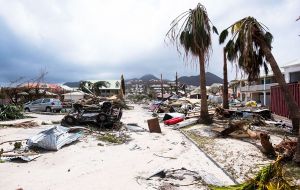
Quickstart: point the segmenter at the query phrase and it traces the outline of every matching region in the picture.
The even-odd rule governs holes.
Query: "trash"
[[[28,128],[37,127],[39,126],[38,123],[31,121],[25,121],[23,122],[11,124],[1,124],[1,126],[11,127],[18,128]]]
[[[178,123],[184,120],[183,118],[179,117],[174,117],[176,118],[169,119],[165,121],[164,122],[165,125],[173,125]]]
[[[188,126],[196,124],[198,121],[198,119],[196,118],[190,118],[192,119],[187,119],[179,123],[172,125],[169,126],[172,127],[174,128],[172,129],[178,129]]]
[[[179,117],[184,119],[185,117],[185,115],[181,113],[166,113],[163,118],[163,121],[165,121],[169,119],[176,118],[174,117]]]
[[[150,177],[144,178],[140,177],[139,179],[144,179],[146,183],[154,185],[154,184],[159,185],[160,183],[159,189],[177,189],[181,186],[195,186],[191,188],[188,189],[197,189],[199,188],[198,184],[205,184],[202,179],[198,172],[187,169],[183,167],[179,169],[166,169],[160,170],[149,176]]]
[[[147,178],[146,179],[146,180],[150,180],[152,177],[156,177],[165,178],[166,176],[166,174],[164,170],[161,170],[151,175]]]
[[[241,184],[231,186],[223,187],[219,187],[210,185],[210,189],[213,190],[250,190],[254,189],[269,190],[293,190],[297,188],[296,186],[291,184],[286,177],[283,168],[281,161],[282,161],[282,157],[279,157],[275,162],[263,167],[257,174],[255,177]]]
[[[147,130],[143,128],[144,127],[139,126],[135,123],[128,123],[129,124],[125,125],[125,128],[130,131],[135,132],[144,132]]]
[[[79,139],[82,135],[83,134],[78,133],[69,133],[70,129],[62,126],[56,126],[44,131],[43,131],[36,135],[28,139],[27,144],[30,148],[33,147],[37,147],[42,148],[48,150],[58,150],[63,146],[67,144],[69,144]]]
[[[32,154],[24,153],[22,154],[2,154],[1,156],[1,160],[3,161],[7,161],[22,160],[22,161],[29,162],[41,156],[42,155],[36,154]]]
[[[281,154],[285,160],[292,160],[294,156],[296,151],[297,142],[298,141],[289,139],[285,139],[280,142],[280,143],[275,146],[275,150]]]
[[[245,106],[250,107],[257,107],[257,105],[256,101],[249,101],[247,102],[246,102]]]
[[[160,124],[159,126],[158,118],[153,118],[148,120],[147,120],[150,133],[161,133]]]
[[[110,133],[106,133],[102,135],[97,136],[97,140],[110,143],[115,144],[122,144],[127,142],[131,140],[130,136],[129,136],[126,134],[122,132],[117,133],[119,134]]]
[[[159,155],[154,153],[153,155],[154,155],[158,157],[172,159],[176,159],[178,158],[166,156]]]

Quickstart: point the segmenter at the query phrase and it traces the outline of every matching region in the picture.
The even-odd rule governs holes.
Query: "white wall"
[[[83,95],[73,95],[67,94],[69,95],[64,95],[64,100],[72,100],[76,102],[77,101],[80,99],[83,99]]]

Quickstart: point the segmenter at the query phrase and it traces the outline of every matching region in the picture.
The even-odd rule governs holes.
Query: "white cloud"
[[[0,0],[0,16],[19,39],[26,42],[43,51],[50,52],[61,60],[78,66],[93,65],[107,65],[112,69],[102,75],[107,77],[114,76],[114,69],[124,68],[124,64],[144,64],[137,62],[151,56],[169,57],[160,52],[170,52],[163,49],[168,48],[164,42],[165,35],[169,28],[172,20],[182,12],[197,5],[198,1],[192,0],[149,0],[145,1],[133,0],[51,0],[45,1],[23,0]],[[299,57],[299,24],[294,21],[299,15],[300,2],[296,0],[287,0],[283,1],[273,0],[260,1],[256,0],[251,1],[241,0],[207,0],[202,2],[207,8],[209,16],[215,25],[221,30],[242,17],[252,15],[269,27],[274,36],[274,54],[280,65]],[[222,77],[222,47],[217,44],[217,36],[213,36],[213,52],[208,70]],[[161,69],[161,72],[170,72],[175,73],[175,69],[179,69],[183,73],[196,73],[189,68],[184,67],[181,59],[176,56],[175,50],[171,54],[178,65],[170,69],[170,63],[152,63],[152,67],[167,67]],[[149,72],[145,69],[144,73],[137,73],[138,76]],[[102,71],[90,71],[94,74]]]

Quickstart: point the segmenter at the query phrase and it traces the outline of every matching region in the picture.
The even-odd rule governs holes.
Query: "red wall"
[[[287,106],[285,102],[284,97],[279,87],[280,86],[272,86],[271,89],[271,106],[270,106],[272,113],[274,113],[281,116],[288,117],[289,117],[289,114]],[[297,84],[288,84],[290,90],[292,94],[298,105],[299,107],[300,105],[300,84],[296,83]]]

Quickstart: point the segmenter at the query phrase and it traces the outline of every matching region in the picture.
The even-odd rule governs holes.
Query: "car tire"
[[[45,111],[47,112],[51,112],[53,110],[49,107],[48,108],[47,106]]]
[[[75,125],[77,122],[76,118],[75,118],[72,116],[68,115],[64,117],[64,120],[66,124],[71,125]]]
[[[97,121],[98,123],[102,123],[106,122],[108,118],[106,114],[102,113],[100,113],[97,117]]]
[[[25,112],[30,112],[30,109],[29,108],[25,108]]]

